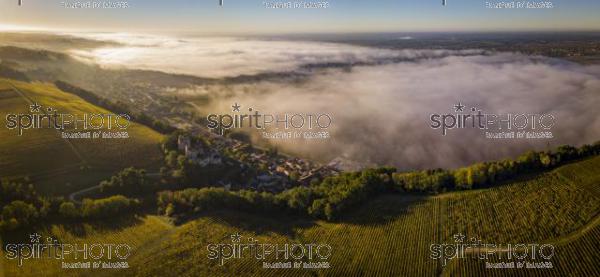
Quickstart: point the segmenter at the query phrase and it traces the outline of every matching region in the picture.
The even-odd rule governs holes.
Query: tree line
[[[339,219],[342,214],[349,209],[357,206],[372,197],[382,193],[399,192],[436,193],[457,190],[467,190],[491,186],[529,174],[551,169],[572,161],[600,154],[600,141],[592,145],[585,145],[579,148],[568,146],[561,146],[553,151],[528,151],[516,159],[479,163],[452,170],[440,169],[406,172],[399,172],[394,168],[367,169],[359,172],[349,172],[325,178],[322,182],[308,186],[300,186],[275,194],[243,190],[239,191],[231,191],[220,188],[194,188],[177,191],[166,191],[158,193],[157,204],[159,213],[181,219],[212,210],[226,208],[248,211],[269,212],[280,210],[327,220]]]
[[[451,170],[437,169],[393,174],[394,183],[400,189],[406,191],[414,191],[436,193],[453,190],[461,190],[479,188],[495,185],[515,178],[523,175],[551,169],[571,161],[600,154],[600,141],[592,145],[585,145],[579,148],[567,145],[561,146],[553,151],[529,151],[523,154],[514,160],[510,159],[499,161],[477,163],[469,166]]]
[[[45,222],[68,221],[77,219],[90,220],[101,219],[133,212],[139,207],[139,200],[131,199],[121,195],[117,195],[101,199],[85,199],[80,206],[61,197],[42,197],[38,195],[32,184],[26,185],[20,182],[10,182],[5,180],[0,183],[0,233],[30,228]]]

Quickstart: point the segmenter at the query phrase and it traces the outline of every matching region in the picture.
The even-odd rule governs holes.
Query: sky
[[[273,1],[251,0],[225,0],[224,6],[218,6],[218,0],[129,0],[127,9],[68,9],[63,7],[63,3],[76,1],[52,0],[23,0],[23,6],[17,6],[18,0],[0,0],[0,29],[20,28],[134,32],[138,31],[153,32],[185,32],[219,34],[244,33],[317,33],[340,32],[403,32],[436,31],[529,31],[600,30],[600,0],[549,0],[555,8],[547,9],[487,9],[485,0],[447,0],[447,6],[442,6],[442,0],[329,0],[329,7],[325,9],[266,9],[264,3]]]

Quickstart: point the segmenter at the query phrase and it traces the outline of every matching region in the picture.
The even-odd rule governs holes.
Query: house
[[[191,147],[191,141],[190,137],[181,135],[178,138],[178,150],[183,152],[190,147]]]
[[[192,145],[190,138],[185,136],[178,136],[178,149],[184,153],[186,158],[197,164],[201,166],[216,165],[220,165],[223,161],[222,157],[218,151],[214,150],[205,149],[198,145]]]
[[[184,150],[186,158],[192,160],[192,161],[196,161],[199,157],[200,156],[200,152],[197,150],[193,149],[189,146],[186,146]]]

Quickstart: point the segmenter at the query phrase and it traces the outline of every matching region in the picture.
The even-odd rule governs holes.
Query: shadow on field
[[[133,214],[129,215],[124,215],[117,218],[92,221],[81,223],[66,223],[62,225],[66,231],[70,232],[74,236],[79,237],[83,237],[88,235],[88,231],[99,232],[113,232],[120,231],[127,228],[143,223],[139,216]]]
[[[239,211],[234,211],[222,210],[202,214],[201,217],[208,217],[219,223],[259,234],[276,233],[281,235],[292,236],[295,234],[295,230],[301,228],[308,228],[315,225],[315,221],[309,218],[290,215],[286,215],[281,213],[275,212],[269,215],[243,212]]]
[[[260,234],[273,233],[289,236],[296,234],[297,229],[303,229],[312,227],[318,224],[318,220],[305,216],[291,215],[276,211],[271,214],[265,214],[244,212],[237,210],[220,210],[200,214],[191,218],[182,219],[181,222],[187,222],[196,218],[203,217],[207,217],[221,224]],[[408,195],[393,194],[376,197],[350,210],[343,216],[339,219],[332,222],[339,223],[361,225],[382,225],[394,220],[407,214],[412,207],[424,203],[429,196],[425,194],[412,194]]]
[[[407,214],[413,207],[423,203],[427,200],[429,196],[425,194],[390,194],[377,197],[357,207],[343,216],[335,222],[350,224],[363,225],[383,225]]]
[[[201,213],[191,217],[181,218],[177,220],[176,224],[182,224],[198,218],[209,218],[218,223],[258,234],[276,233],[281,235],[292,236],[297,233],[297,229],[303,229],[312,227],[318,224],[319,220],[306,216],[292,215],[277,211],[269,214],[245,212],[237,210],[216,210],[214,211]],[[424,203],[429,196],[425,194],[391,194],[376,197],[351,209],[339,219],[331,222],[339,223],[361,225],[382,225],[394,220],[407,214],[412,207]]]
[[[52,229],[58,228],[63,230],[76,238],[83,238],[87,236],[93,236],[98,233],[109,232],[117,232],[144,222],[142,220],[139,216],[133,215],[125,215],[112,219],[92,220],[84,222],[63,222],[40,226],[29,229],[21,229],[3,233],[0,239],[4,245],[8,243],[29,243],[31,240],[30,235],[35,234],[39,234],[46,238],[49,236],[56,238],[52,233]]]

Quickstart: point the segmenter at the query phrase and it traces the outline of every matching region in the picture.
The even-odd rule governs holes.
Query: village
[[[200,167],[217,166],[230,167],[236,165],[244,176],[251,176],[239,184],[223,183],[222,186],[229,189],[248,189],[276,193],[299,185],[307,186],[328,176],[333,176],[339,174],[339,170],[331,166],[318,164],[304,159],[289,156],[268,150],[260,149],[243,142],[220,136],[210,136],[210,146],[200,142],[194,142],[191,136],[181,135],[178,138],[178,149],[189,160]],[[232,158],[235,162],[230,161]]]

